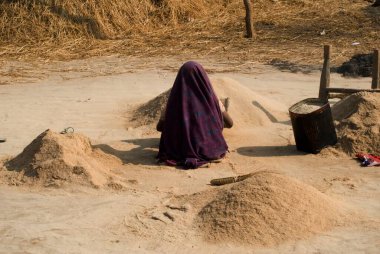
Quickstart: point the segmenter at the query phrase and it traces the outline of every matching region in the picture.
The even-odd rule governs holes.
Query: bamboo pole
[[[327,89],[330,85],[330,63],[331,49],[331,45],[325,45],[324,48],[324,61],[321,75],[320,84],[319,97],[322,101],[327,102],[328,100],[328,91]]]
[[[374,89],[379,89],[380,87],[380,62],[379,51],[380,50],[376,49],[374,51],[373,61],[372,78],[372,84],[371,88]]]
[[[244,0],[244,2],[246,13],[245,21],[246,23],[246,37],[248,38],[252,38],[254,34],[252,20],[252,10],[250,0]]]

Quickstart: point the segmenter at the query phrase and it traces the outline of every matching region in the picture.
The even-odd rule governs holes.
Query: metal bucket
[[[291,120],[297,148],[298,150],[310,153],[319,153],[324,147],[336,144],[337,140],[337,137],[333,120],[330,106],[328,102],[326,104],[317,98],[308,98],[295,104],[289,108],[289,112]]]

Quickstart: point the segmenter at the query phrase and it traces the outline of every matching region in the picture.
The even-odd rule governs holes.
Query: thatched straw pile
[[[293,61],[311,62],[316,59],[320,59],[320,46],[325,43],[330,43],[342,49],[343,54],[352,54],[352,42],[360,39],[361,44],[354,49],[369,49],[379,46],[380,9],[371,7],[364,1],[343,0],[339,1],[329,0],[257,0],[253,1],[254,19],[257,36],[252,42],[244,38],[244,6],[242,0],[194,0],[190,1],[176,0],[21,0],[0,0],[0,56],[14,57],[18,58],[28,56],[32,58],[36,56],[58,59],[65,58],[77,58],[86,56],[101,55],[105,53],[121,53],[131,55],[172,55],[180,53],[194,56],[194,51],[199,55],[233,56],[235,59],[270,60],[276,57],[286,60],[290,55]],[[293,59],[297,52],[302,55],[299,59]],[[325,29],[326,35],[319,35]]]
[[[2,40],[10,42],[21,42],[25,43],[49,40],[62,41],[69,38],[74,39],[83,38],[106,39],[115,39],[129,37],[136,34],[145,34],[164,29],[166,27],[173,27],[179,24],[188,23],[195,19],[208,15],[211,9],[216,12],[220,12],[224,1],[220,0],[215,1],[203,0],[188,1],[168,0],[121,0],[115,1],[103,0],[15,0],[13,1],[4,1],[0,4],[1,34]]]

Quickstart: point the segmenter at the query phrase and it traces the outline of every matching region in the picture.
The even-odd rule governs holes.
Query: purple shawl
[[[223,126],[223,120],[217,97],[214,92],[210,81],[203,67],[198,63],[191,61],[186,63],[180,68],[172,89],[168,100],[163,129],[160,141],[158,157],[161,161],[165,161],[170,165],[181,165],[187,168],[196,168],[208,162],[208,161],[223,158],[228,149],[228,147],[222,134]]]

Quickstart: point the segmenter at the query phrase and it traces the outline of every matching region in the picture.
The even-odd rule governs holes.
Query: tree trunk
[[[244,0],[244,3],[246,11],[246,19],[245,17],[246,25],[246,37],[248,38],[252,38],[254,33],[253,29],[252,18],[251,4],[250,0]]]

